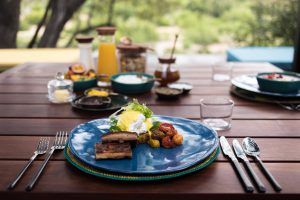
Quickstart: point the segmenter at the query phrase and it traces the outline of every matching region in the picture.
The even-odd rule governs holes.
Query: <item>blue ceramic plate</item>
[[[160,174],[180,171],[192,166],[208,157],[218,146],[218,137],[216,132],[204,125],[194,121],[182,118],[178,118],[165,116],[158,116],[153,116],[159,121],[172,123],[175,127],[184,137],[184,141],[182,145],[172,149],[158,148],[152,148],[146,144],[140,144],[135,148],[133,150],[133,155],[132,159],[112,160],[95,160],[94,151],[94,144],[100,141],[101,135],[109,131],[109,123],[108,119],[97,119],[78,126],[71,131],[69,139],[69,146],[72,153],[83,162],[95,168],[121,173],[134,174]]]
[[[255,92],[255,93],[269,96],[278,97],[300,97],[300,92],[296,93],[278,93],[263,91],[259,89],[259,86],[256,77],[256,75],[241,75],[243,76],[239,76],[232,79],[232,84],[237,87],[251,92]]]

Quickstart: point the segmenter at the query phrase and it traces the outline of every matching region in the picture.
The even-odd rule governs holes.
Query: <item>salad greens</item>
[[[149,118],[151,117],[153,113],[145,104],[140,104],[136,99],[132,99],[134,100],[126,106],[125,109],[126,111],[129,110],[137,111],[141,113],[146,117],[144,118]]]
[[[111,124],[110,129],[111,132],[117,132],[122,130],[117,126],[118,120],[116,117],[111,117],[109,118],[110,120],[110,126]]]
[[[151,118],[151,117],[153,113],[145,104],[140,104],[137,99],[132,99],[134,100],[127,105],[128,106],[123,107],[111,115],[110,116],[109,118],[111,127],[110,126],[110,131],[114,132],[119,131],[121,131],[117,124],[118,124],[118,119],[117,114],[118,114],[124,111],[130,111],[130,110],[139,112],[145,116],[145,118]]]

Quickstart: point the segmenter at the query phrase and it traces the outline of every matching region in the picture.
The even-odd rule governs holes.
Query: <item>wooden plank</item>
[[[145,103],[148,105],[164,105],[168,106],[187,105],[200,105],[200,99],[204,99],[215,95],[184,95],[180,98],[171,101],[169,100],[162,100],[156,97],[158,96],[153,93],[146,93],[148,94],[140,95],[130,95],[131,98],[137,98],[140,102]],[[47,95],[45,94],[30,94],[8,93],[0,93],[0,104],[51,104],[48,100]],[[253,105],[251,106],[259,105],[263,105],[262,103],[246,100],[230,95],[220,95],[219,97],[232,99],[235,103],[235,105]]]
[[[255,139],[261,150],[261,159],[266,162],[300,162],[300,154],[294,152],[300,152],[300,139],[294,139],[270,138],[255,138]],[[29,159],[32,155],[35,149],[40,137],[38,136],[0,136],[0,147],[1,145],[0,154],[0,160],[25,160]],[[64,156],[62,152],[56,154],[51,158],[54,160],[65,160]],[[222,154],[220,154],[217,161],[230,161]],[[46,157],[42,156],[37,159],[42,160]],[[233,138],[229,138],[229,142],[232,143]],[[50,145],[54,139],[52,135]],[[238,139],[242,144],[242,139]],[[250,157],[249,160],[253,160]]]
[[[176,196],[176,199],[198,199],[204,195],[208,195],[208,197],[213,197],[217,194],[236,194],[232,196],[241,198],[246,195],[232,167],[229,163],[215,163],[203,170],[181,178],[173,180],[150,183],[134,183],[110,181],[84,174],[63,161],[50,161],[41,178],[32,193],[57,194],[84,194],[87,200],[91,194],[97,194],[97,197],[103,199],[107,198],[112,199],[123,199],[125,194],[126,198],[135,199],[143,195],[143,199],[153,199],[156,193],[159,199],[169,199]],[[285,194],[295,194],[299,195],[300,173],[300,163],[265,163],[268,168],[279,181],[283,188],[280,197],[287,199]],[[23,165],[26,163],[22,161],[0,161],[0,173],[1,177],[0,182],[1,190],[1,194],[12,195],[20,195],[21,198],[25,193],[24,188],[39,165],[39,161],[35,162],[15,189],[14,194],[8,193],[5,188]],[[267,194],[275,194],[275,192],[257,167],[253,165],[254,169],[258,174],[266,185],[267,191],[263,197],[271,200],[273,196]],[[254,192],[251,199],[255,199],[257,192]],[[57,178],[59,175],[59,182]]]
[[[0,93],[12,93],[31,94],[38,93],[47,94],[47,87],[44,85],[31,85],[29,86],[25,84],[25,85],[20,84],[14,85],[15,84],[10,84],[6,85],[2,84],[0,86]],[[205,86],[201,86],[197,87],[195,86],[191,92],[191,94],[198,94],[217,95],[224,95],[224,94],[228,95],[229,93],[229,85],[225,86],[221,86],[218,85],[214,86],[209,86],[211,87]]]
[[[58,105],[54,104],[46,105],[30,105],[8,104],[0,104],[0,110],[2,111],[0,114],[0,118],[98,118],[108,116],[112,112],[106,113],[102,113],[82,111],[77,111],[73,109],[70,105],[66,104],[62,104]],[[300,113],[287,110],[274,105],[260,105],[254,106],[235,106],[233,113],[233,119],[300,119]],[[196,119],[200,119],[200,106],[160,106],[152,105],[148,107],[150,107],[155,114],[172,116]]]
[[[247,137],[247,136],[259,138],[260,137],[274,137],[289,138],[287,137],[300,138],[300,120],[232,120],[232,128],[228,131],[222,131],[218,132],[219,136],[223,135],[227,137]],[[43,119],[39,118],[31,119],[15,119],[11,118],[11,119],[0,118],[0,135],[15,135],[46,136],[53,135],[59,130],[70,131],[76,126],[82,123],[89,121],[91,119]]]

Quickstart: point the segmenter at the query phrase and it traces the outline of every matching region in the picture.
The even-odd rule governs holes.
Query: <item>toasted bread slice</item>
[[[119,132],[110,132],[102,135],[102,143],[112,143],[110,142],[117,143],[129,143],[133,146],[136,145],[137,141],[137,133],[133,132],[121,131]]]
[[[115,159],[132,158],[132,152],[131,147],[129,143],[103,143],[105,144],[100,143],[96,143],[95,146],[95,156],[96,160],[103,159]]]

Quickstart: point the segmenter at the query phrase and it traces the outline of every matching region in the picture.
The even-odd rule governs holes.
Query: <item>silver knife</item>
[[[242,181],[246,191],[249,192],[253,192],[254,190],[252,183],[250,181],[245,173],[242,169],[239,163],[232,150],[232,149],[227,140],[224,136],[221,136],[220,139],[220,144],[222,148],[223,153],[229,157],[232,161]]]
[[[243,150],[238,140],[234,139],[233,142],[233,147],[237,157],[238,157],[243,161],[248,169],[248,170],[255,181],[258,187],[258,190],[261,192],[265,192],[266,190],[265,186],[264,185],[255,172],[251,166],[249,161],[246,156],[246,155]]]

